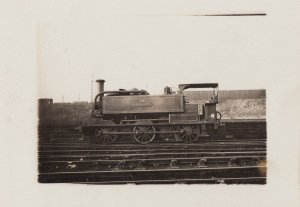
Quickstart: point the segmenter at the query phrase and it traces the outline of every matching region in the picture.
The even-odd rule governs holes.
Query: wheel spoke
[[[145,138],[146,136],[146,141],[147,141],[151,140],[151,136],[149,134],[146,134]]]
[[[107,142],[106,135],[103,135],[102,140],[102,142],[106,144]]]
[[[147,134],[144,134],[143,137],[142,141],[145,142],[149,141],[147,139]]]
[[[196,138],[195,134],[192,134],[191,137],[191,141],[194,141]]]

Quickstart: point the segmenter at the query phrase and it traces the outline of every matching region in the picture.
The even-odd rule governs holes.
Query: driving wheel
[[[139,143],[143,144],[147,144],[153,141],[155,137],[156,133],[155,127],[150,124],[154,124],[150,121],[146,120],[141,120],[143,121],[138,121],[136,124],[142,125],[145,124],[144,126],[135,126],[133,129],[134,134],[133,135],[134,140]]]

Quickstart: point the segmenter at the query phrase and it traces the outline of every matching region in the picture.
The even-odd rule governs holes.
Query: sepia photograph
[[[275,206],[297,207],[300,203],[300,140],[299,80],[300,52],[299,2],[292,0],[285,2],[236,0],[225,1],[183,1],[179,0],[145,1],[130,0],[94,1],[84,2],[64,0],[57,2],[39,2],[34,0],[27,3],[21,1],[3,4],[0,8],[0,43],[1,93],[3,98],[0,104],[2,119],[0,123],[2,135],[1,146],[0,206],[44,206],[48,207],[67,206],[173,206]]]

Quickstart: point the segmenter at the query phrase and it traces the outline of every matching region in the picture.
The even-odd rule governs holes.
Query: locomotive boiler
[[[147,144],[155,140],[161,140],[185,142],[193,142],[198,140],[202,137],[209,137],[213,131],[217,129],[222,115],[215,109],[218,102],[218,83],[180,84],[176,93],[172,91],[170,87],[165,87],[163,95],[150,95],[146,90],[127,90],[121,89],[114,91],[104,91],[104,80],[97,80],[99,89],[97,94],[94,99],[94,104],[90,119],[84,122],[82,129],[83,134],[87,137],[90,143],[105,144],[111,144],[115,142],[119,139],[128,139],[141,144]],[[212,88],[212,96],[204,103],[189,103],[184,94],[184,90],[192,88],[195,89]]]

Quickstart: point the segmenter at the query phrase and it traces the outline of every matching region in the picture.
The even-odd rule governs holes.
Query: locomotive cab
[[[205,103],[201,105],[197,104],[198,106],[198,111],[200,118],[200,120],[202,120],[215,123],[219,122],[221,118],[221,114],[216,110],[216,106],[219,102],[218,95],[218,83],[202,83],[200,84],[180,84],[179,87],[179,92],[180,94],[184,94],[184,90],[192,88],[195,89],[203,89],[211,88],[213,89],[212,94],[212,95]]]

